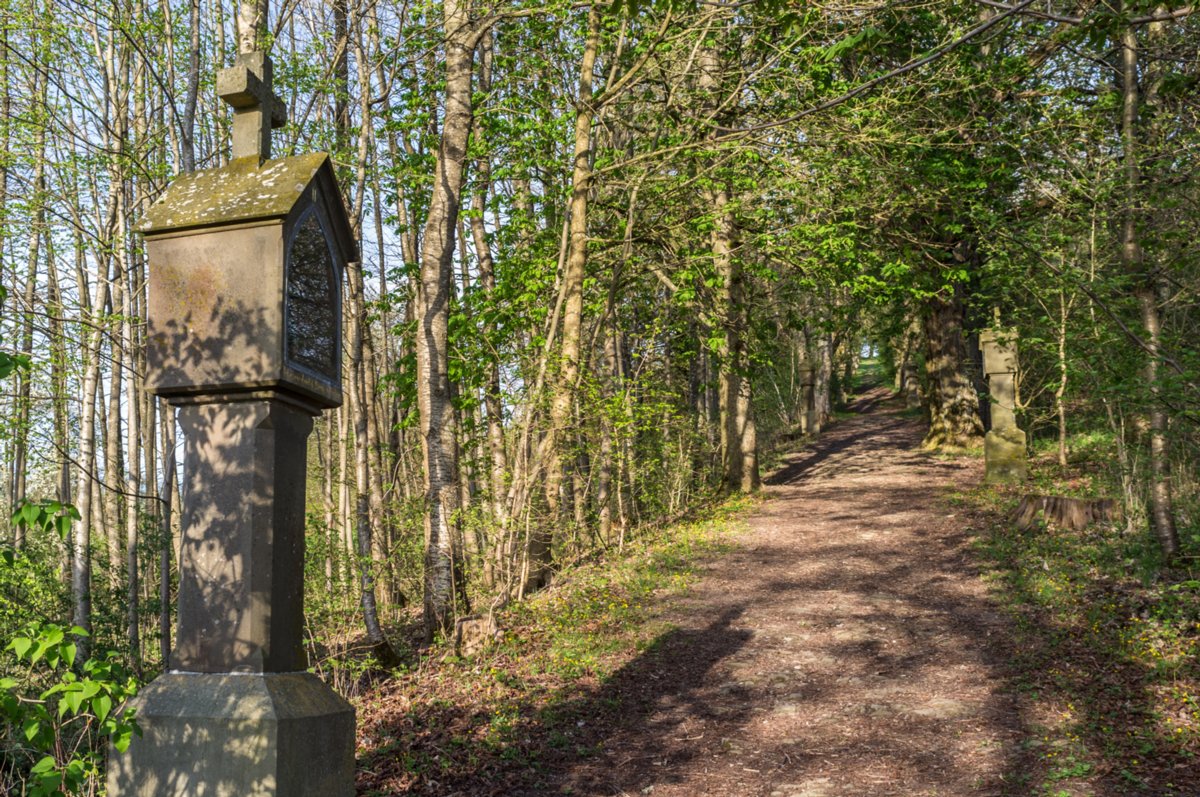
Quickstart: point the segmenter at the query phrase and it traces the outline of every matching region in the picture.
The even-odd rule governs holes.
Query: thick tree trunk
[[[825,332],[820,332],[817,336],[815,363],[814,403],[815,407],[815,432],[819,433],[829,421],[832,416],[833,406],[833,349],[832,334]]]
[[[844,342],[842,356],[842,371],[839,382],[839,386],[842,404],[847,404],[853,394],[854,388],[854,380],[858,365],[859,353],[857,349],[859,341],[852,337],[847,337]]]
[[[718,281],[716,317],[721,326],[722,338],[718,359],[718,393],[722,489],[732,492],[749,492],[759,487],[756,429],[753,411],[748,348],[749,312],[746,303],[744,279],[741,264],[734,252],[737,233],[730,190],[721,177],[716,177],[714,187],[705,190],[705,199],[712,217],[712,231],[710,241],[714,272]],[[709,115],[717,114],[725,65],[716,46],[708,44],[699,53],[697,86],[703,94]],[[728,23],[721,19],[713,23],[719,30]],[[714,127],[713,135],[719,133],[719,127]]]
[[[267,22],[268,0],[238,0],[238,10],[236,21],[239,53],[250,53],[261,49],[262,41],[267,29]]]
[[[928,398],[930,418],[930,428],[922,445],[929,449],[974,447],[982,442],[983,427],[978,410],[978,396],[966,371],[967,359],[962,316],[962,306],[957,296],[948,298],[938,295],[926,300],[922,319],[926,343],[926,371],[929,388]]]

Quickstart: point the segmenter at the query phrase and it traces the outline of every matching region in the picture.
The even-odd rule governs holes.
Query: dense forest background
[[[120,718],[85,701],[119,697],[161,668],[169,645],[179,506],[178,438],[171,409],[142,389],[147,269],[137,222],[175,175],[227,160],[230,116],[214,82],[245,42],[269,51],[289,122],[274,135],[274,153],[332,152],[364,256],[345,279],[345,405],[319,419],[309,448],[307,605],[313,658],[332,674],[362,639],[383,664],[401,654],[419,617],[425,639],[446,637],[460,617],[486,614],[548,586],[555,573],[728,492],[753,491],[780,446],[830,420],[864,356],[877,356],[898,391],[930,418],[928,448],[965,449],[981,443],[989,403],[979,364],[978,331],[997,324],[1019,335],[1018,416],[1033,449],[1087,471],[1087,491],[1118,498],[1144,573],[1169,573],[1200,555],[1200,348],[1200,158],[1200,32],[1193,5],[1125,0],[947,0],[939,2],[504,4],[284,0],[268,8],[219,0],[0,0],[0,337],[3,355],[0,504],[10,516],[0,572],[0,640],[18,639],[15,664],[0,666],[12,695],[47,680],[32,665],[94,662],[81,679],[104,684],[74,703],[88,734],[121,732]],[[40,759],[11,753],[0,778],[17,777]],[[815,373],[815,424],[800,400],[807,370]],[[11,750],[49,738],[9,728]],[[79,738],[52,757],[66,768]]]

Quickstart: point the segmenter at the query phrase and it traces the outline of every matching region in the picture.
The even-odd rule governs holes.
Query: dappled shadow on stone
[[[277,331],[265,309],[217,297],[208,311],[194,310],[156,325],[152,334],[156,387],[167,385],[184,437],[184,490],[182,496],[177,640],[170,658],[170,671],[146,686],[134,703],[141,732],[124,752],[109,751],[108,792],[121,797],[244,794],[338,797],[352,791],[354,709],[315,676],[308,673],[303,641],[303,568],[305,545],[306,440],[318,408],[303,397],[276,390],[268,377],[258,380],[262,347]],[[212,381],[189,392],[185,386],[199,374]]]

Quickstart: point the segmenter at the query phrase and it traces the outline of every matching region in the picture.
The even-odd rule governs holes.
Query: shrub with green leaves
[[[58,797],[88,793],[100,777],[108,740],[119,750],[125,750],[138,729],[128,702],[138,689],[138,680],[120,664],[115,653],[109,652],[78,662],[76,638],[86,634],[82,628],[40,622],[31,624],[12,639],[4,650],[11,656],[5,668],[17,675],[0,678],[0,716],[4,717],[3,757],[0,761],[0,785],[7,793],[29,797]]]
[[[0,716],[4,720],[0,741],[0,792],[27,797],[53,797],[94,793],[103,771],[104,754],[110,740],[119,749],[125,749],[137,728],[127,701],[136,693],[139,683],[114,652],[98,652],[85,661],[79,658],[78,640],[88,634],[81,627],[67,627],[50,619],[65,614],[70,607],[58,574],[62,549],[58,546],[69,538],[71,524],[80,517],[75,507],[54,501],[24,502],[13,511],[12,525],[25,527],[27,543],[22,550],[0,545],[0,622],[1,639],[8,639],[0,660]]]

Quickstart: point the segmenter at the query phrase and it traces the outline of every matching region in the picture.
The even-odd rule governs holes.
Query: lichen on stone
[[[219,168],[180,175],[148,211],[136,227],[141,233],[149,233],[220,225],[259,219],[282,218],[288,214],[329,156],[324,153],[312,153],[268,161],[261,164],[253,157],[236,159]],[[296,186],[294,191],[287,190],[284,186]]]

